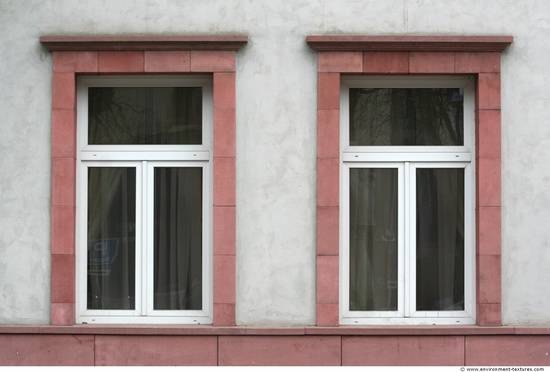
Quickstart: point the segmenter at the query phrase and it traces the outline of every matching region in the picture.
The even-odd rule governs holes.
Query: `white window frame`
[[[339,310],[340,325],[434,325],[475,324],[475,149],[475,79],[470,76],[363,76],[359,77],[343,76],[341,80],[340,125],[340,261]],[[463,311],[416,311],[416,250],[414,245],[416,241],[415,217],[416,213],[416,191],[415,168],[463,168],[465,172],[465,269],[465,302]],[[397,311],[349,311],[349,270],[349,200],[350,168],[394,168],[398,170],[398,306]],[[349,88],[433,88],[464,88],[464,146],[349,146]]]
[[[76,323],[135,324],[161,323],[166,324],[212,324],[213,320],[213,150],[213,96],[212,77],[203,75],[183,76],[162,75],[156,76],[109,76],[79,77],[77,81],[77,135],[76,188],[77,192],[76,219]],[[153,176],[155,167],[201,167],[203,180],[202,283],[202,310],[153,310],[153,272],[152,245],[154,220],[147,211],[153,208]],[[87,181],[89,167],[136,167],[136,234],[135,279],[136,287],[135,310],[87,310]],[[202,109],[202,145],[88,145],[88,87],[201,87],[203,96]]]

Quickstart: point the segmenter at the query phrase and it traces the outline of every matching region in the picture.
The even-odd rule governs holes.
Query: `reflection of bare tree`
[[[200,144],[202,140],[202,93],[201,88],[161,88],[150,87],[146,88],[103,87],[99,88],[89,88],[89,115],[88,138],[90,144]]]
[[[90,88],[89,93],[89,127],[88,131],[89,143],[110,144],[124,144],[128,143],[126,138],[136,136],[136,116],[152,122],[152,111],[132,101],[128,96],[120,93],[120,88],[105,87],[107,88]]]
[[[350,92],[350,145],[363,146],[408,145],[434,145],[455,146],[463,144],[463,96],[460,88],[352,88]]]

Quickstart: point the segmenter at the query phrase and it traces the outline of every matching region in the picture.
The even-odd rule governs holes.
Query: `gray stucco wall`
[[[50,271],[50,165],[51,55],[37,40],[44,35],[103,35],[248,34],[250,43],[237,54],[237,322],[244,325],[315,324],[316,77],[316,54],[305,44],[305,36],[315,34],[407,35],[512,35],[515,43],[503,54],[502,65],[503,293],[503,321],[507,324],[550,324],[550,228],[550,194],[547,190],[550,179],[550,94],[548,66],[550,59],[550,7],[547,0],[514,1],[510,0],[464,1],[418,0],[246,1],[242,0],[170,1],[29,0],[25,1],[0,0],[0,313],[0,324],[45,324],[49,323]]]

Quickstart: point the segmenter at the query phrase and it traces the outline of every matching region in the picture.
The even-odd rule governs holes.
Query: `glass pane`
[[[463,146],[463,89],[457,88],[351,88],[349,102],[350,116],[350,146],[412,146],[416,145],[443,146]]]
[[[135,309],[135,244],[136,172],[135,168],[94,167],[88,169],[88,264],[87,305],[88,309]]]
[[[88,144],[153,144],[157,145],[174,144],[202,144],[202,88],[197,87],[89,87],[88,138]]]
[[[397,273],[398,225],[398,195],[397,191],[398,181],[397,169],[350,169],[350,310],[365,311],[397,311]]]
[[[194,168],[186,167],[172,168],[155,168],[154,181],[154,310],[202,310],[202,168]]]
[[[450,169],[417,169],[416,174],[417,198],[416,203],[416,254],[417,260],[416,293],[416,304],[417,310],[464,310],[464,169]]]

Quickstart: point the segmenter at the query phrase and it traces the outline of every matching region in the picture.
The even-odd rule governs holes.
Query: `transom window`
[[[212,323],[212,109],[212,84],[210,78],[201,76],[186,78],[171,76],[145,77],[83,77],[78,80],[77,239],[77,322],[118,323]]]
[[[474,83],[471,77],[343,77],[341,85],[341,243],[340,322],[344,324],[475,324],[475,310],[474,179]]]

